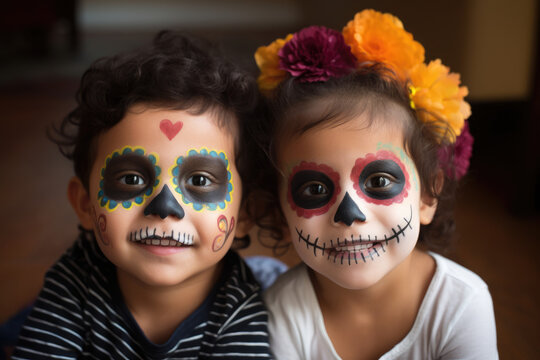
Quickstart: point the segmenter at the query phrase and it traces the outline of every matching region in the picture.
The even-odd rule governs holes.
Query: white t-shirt
[[[479,359],[483,360],[498,359],[495,323],[492,300],[486,284],[482,279],[469,270],[437,254],[429,253],[436,260],[436,271],[425,295],[413,326],[409,333],[387,353],[382,356],[380,360],[399,359]],[[290,360],[299,359],[314,360],[318,359],[325,360],[340,359],[326,331],[321,311],[305,265],[301,264],[282,275],[263,295],[270,314],[269,320],[270,342],[277,360]]]

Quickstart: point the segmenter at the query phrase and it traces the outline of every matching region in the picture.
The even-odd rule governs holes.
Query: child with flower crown
[[[438,60],[424,64],[424,49],[393,15],[366,10],[356,14],[341,32],[321,27],[312,26],[258,49],[255,57],[260,70],[259,87],[267,96],[270,108],[269,120],[261,125],[261,141],[276,169],[268,178],[267,190],[277,192],[278,212],[270,228],[288,224],[290,240],[303,262],[282,275],[264,295],[270,311],[270,334],[274,355],[280,359],[498,359],[492,300],[486,284],[476,274],[434,252],[447,246],[454,227],[452,208],[457,182],[467,171],[472,142],[466,121],[470,114],[470,107],[464,100],[468,88],[460,86],[459,75],[452,73]],[[265,134],[271,134],[271,141],[263,142]]]

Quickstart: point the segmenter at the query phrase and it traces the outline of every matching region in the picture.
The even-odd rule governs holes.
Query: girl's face
[[[149,285],[166,286],[177,284],[211,270],[227,252],[233,240],[242,191],[240,179],[234,163],[234,138],[230,131],[219,127],[211,114],[194,115],[182,110],[151,109],[137,105],[116,125],[98,138],[96,159],[90,175],[90,211],[97,242],[107,258],[116,265],[119,273]]]
[[[350,289],[364,289],[376,283],[408,257],[415,247],[419,233],[420,223],[430,223],[433,209],[421,201],[419,178],[414,164],[403,148],[403,136],[399,120],[393,121],[381,121],[375,118],[372,126],[366,126],[366,115],[361,115],[338,127],[316,128],[290,140],[280,147],[278,162],[283,175],[280,185],[280,202],[290,229],[292,242],[301,259],[311,268],[342,287]],[[397,106],[378,116],[406,116]]]

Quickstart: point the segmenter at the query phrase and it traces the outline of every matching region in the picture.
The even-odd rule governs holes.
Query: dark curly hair
[[[247,123],[257,116],[259,104],[256,83],[253,77],[223,57],[214,44],[187,34],[169,31],[162,31],[156,35],[152,43],[146,47],[114,56],[97,59],[83,75],[76,95],[77,105],[63,120],[58,126],[49,131],[49,136],[58,146],[63,155],[73,161],[75,173],[88,191],[90,173],[96,154],[96,138],[121,121],[130,107],[136,104],[144,104],[148,106],[189,111],[198,115],[210,110],[218,118],[218,125],[231,131],[235,136],[235,158],[239,174],[243,181],[243,195],[249,192],[251,173],[255,167],[251,162],[251,137],[247,135]]]
[[[278,173],[276,157],[280,144],[313,128],[338,126],[352,119],[361,113],[366,112],[371,122],[378,121],[373,114],[383,112],[388,108],[388,102],[392,102],[404,110],[406,115],[401,122],[393,125],[403,126],[404,136],[403,146],[414,162],[419,174],[422,194],[437,200],[438,206],[431,224],[420,226],[419,244],[430,250],[443,251],[450,245],[455,227],[453,212],[455,194],[457,182],[442,172],[437,153],[442,146],[451,146],[441,142],[441,138],[433,128],[440,128],[441,123],[427,124],[419,121],[415,111],[411,108],[407,86],[397,79],[392,71],[378,63],[358,69],[347,75],[322,82],[310,83],[297,81],[293,78],[286,79],[267,97],[268,115],[256,131],[258,143],[266,154],[271,165],[263,168],[268,169],[258,190],[261,194],[256,220],[261,230],[259,236],[263,244],[274,248],[277,254],[282,253],[284,248],[283,239],[286,222],[278,201]],[[441,187],[441,175],[444,179]]]

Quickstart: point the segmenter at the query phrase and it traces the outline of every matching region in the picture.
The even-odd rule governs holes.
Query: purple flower
[[[280,58],[280,68],[286,71],[296,78],[303,82],[308,82],[325,81],[332,77],[338,77],[346,74],[355,67],[355,58],[352,54],[349,46],[345,44],[342,34],[337,31],[323,27],[317,26],[312,26],[303,29],[296,33],[280,50],[278,54]]]
[[[438,156],[441,164],[447,176],[453,179],[458,180],[467,173],[470,163],[470,158],[472,154],[472,147],[474,140],[469,131],[468,122],[465,122],[461,133],[457,138],[455,144],[439,149]]]

